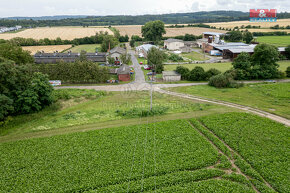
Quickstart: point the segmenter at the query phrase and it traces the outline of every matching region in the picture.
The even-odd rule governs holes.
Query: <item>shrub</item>
[[[181,66],[177,66],[176,71],[177,73],[181,74],[181,79],[184,80],[188,80],[190,71],[188,68]]]
[[[196,66],[195,68],[191,70],[190,75],[190,80],[194,81],[198,81],[205,80],[206,76],[205,72],[203,68],[199,66]]]
[[[157,115],[161,115],[166,113],[168,111],[169,107],[157,106],[158,107],[153,107],[151,111],[147,108],[134,108],[127,110],[118,110],[116,111],[117,115],[125,117],[145,117]]]
[[[213,86],[219,88],[238,88],[242,86],[243,86],[243,84],[235,82],[233,79],[233,77],[228,73],[224,73],[226,74],[219,74],[210,78],[209,83],[210,86]]]
[[[183,61],[183,58],[180,56],[176,54],[170,54],[169,59],[170,60],[175,62],[182,61]]]
[[[207,80],[213,76],[217,75],[221,73],[220,71],[214,68],[209,69],[206,73],[206,78]]]
[[[289,77],[290,77],[290,66],[288,66],[286,70],[286,76]]]

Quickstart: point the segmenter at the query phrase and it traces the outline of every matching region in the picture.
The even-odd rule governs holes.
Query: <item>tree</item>
[[[29,113],[41,110],[43,108],[49,105],[53,102],[52,93],[53,89],[48,80],[47,76],[41,73],[35,73],[32,75],[29,69],[29,65],[21,65],[23,66],[15,65],[9,61],[5,61],[0,64],[0,105],[1,103],[0,112],[0,121],[4,120],[6,116],[18,114]]]
[[[243,34],[243,40],[246,41],[247,45],[248,44],[253,40],[253,36],[251,32],[247,31],[246,30]]]
[[[142,33],[142,36],[146,39],[150,41],[154,41],[155,42],[161,40],[163,35],[166,33],[165,28],[164,22],[157,20],[158,21],[153,21],[147,22],[144,26],[143,25],[141,29]]]
[[[122,54],[120,57],[121,60],[123,64],[129,64],[131,62],[131,58],[129,54],[125,53],[126,54]]]
[[[130,41],[130,45],[133,49],[135,46],[135,40],[131,39]]]
[[[33,57],[31,56],[29,51],[24,51],[21,47],[11,43],[3,43],[5,44],[0,44],[0,57],[14,61],[17,64],[22,64],[33,63],[34,61]]]
[[[156,73],[162,73],[162,72],[164,69],[163,63],[164,55],[162,51],[157,48],[153,47],[149,50],[149,52],[147,58],[149,66],[150,65],[154,65]]]
[[[205,72],[203,68],[199,66],[196,66],[195,68],[191,70],[190,75],[190,80],[194,81],[198,81],[205,80],[206,76]]]
[[[226,41],[237,42],[241,41],[243,38],[243,36],[241,32],[239,31],[230,31],[232,32],[227,32],[227,34],[224,38]]]
[[[105,35],[103,38],[103,40],[101,46],[101,50],[102,52],[106,52],[110,49],[109,48],[111,49],[115,47],[115,46],[119,44],[118,38],[117,40],[114,36],[110,35]]]
[[[115,60],[113,57],[109,56],[108,55],[107,60],[109,64],[114,64]]]
[[[288,60],[290,59],[290,45],[288,45],[285,49],[285,54]]]
[[[235,70],[236,70],[235,79],[239,80],[243,80],[250,79],[251,77],[251,66],[252,66],[251,62],[251,58],[249,54],[245,52],[241,52],[243,53],[239,54],[237,58],[235,58],[232,64]]]
[[[275,62],[279,61],[279,53],[277,47],[267,44],[260,44],[256,46],[254,50],[254,54],[252,56],[252,67],[253,65],[252,72],[252,78],[259,79],[279,78],[279,73],[278,69],[279,65]]]

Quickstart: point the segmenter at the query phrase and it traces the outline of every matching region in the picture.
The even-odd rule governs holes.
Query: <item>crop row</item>
[[[145,182],[154,176],[162,176],[174,172],[201,169],[215,164],[219,158],[218,151],[204,138],[184,120],[177,120],[175,121],[162,122],[146,125],[141,125],[100,130],[43,138],[0,144],[0,190],[4,192],[45,192],[88,191],[108,186],[120,184],[132,181],[132,187],[135,181],[141,181]],[[176,178],[177,182],[179,178],[177,174]]]
[[[251,181],[261,188],[265,189],[265,192],[269,192],[274,191],[264,184],[264,178],[276,191],[283,192],[290,192],[289,186],[290,182],[289,173],[289,167],[290,163],[289,159],[289,128],[281,124],[275,122],[268,119],[246,113],[227,113],[219,115],[202,117],[201,120],[206,126],[242,157],[242,158],[235,154],[234,156],[236,165],[245,173],[253,178]]]

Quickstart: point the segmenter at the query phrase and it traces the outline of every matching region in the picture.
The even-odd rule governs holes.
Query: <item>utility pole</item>
[[[150,103],[150,111],[152,111],[153,96],[153,84],[154,70],[154,64],[152,64],[152,70],[151,85],[151,89],[150,98],[151,96]]]

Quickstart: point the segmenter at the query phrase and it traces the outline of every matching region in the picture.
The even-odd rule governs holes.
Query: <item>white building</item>
[[[181,79],[181,75],[175,71],[164,71],[162,72],[163,76],[163,81],[170,82],[180,81]]]
[[[184,42],[182,40],[176,39],[168,39],[164,41],[164,48],[170,50],[179,50],[180,48],[185,46]]]
[[[146,44],[136,47],[136,51],[138,52],[138,55],[141,55],[139,54],[144,55],[142,56],[146,58],[149,51],[152,47],[159,48],[157,46],[149,44]]]

